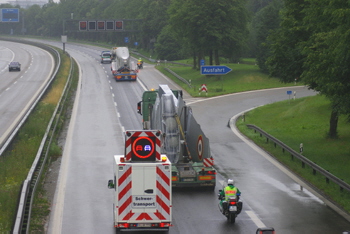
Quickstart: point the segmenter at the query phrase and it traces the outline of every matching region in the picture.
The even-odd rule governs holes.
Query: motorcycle
[[[143,62],[137,62],[138,69],[142,69],[143,67]]]
[[[222,214],[226,216],[229,223],[235,223],[236,217],[240,214],[243,207],[243,203],[240,201],[239,200],[239,196],[230,196],[228,200],[229,201],[223,200],[225,198],[220,195],[222,190],[219,190],[218,199],[223,201],[219,203],[219,208]]]

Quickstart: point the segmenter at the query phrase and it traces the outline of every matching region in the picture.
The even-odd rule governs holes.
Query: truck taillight
[[[202,168],[202,170],[198,173],[201,175],[212,175],[212,176],[216,175],[216,171],[214,170],[208,171],[204,169],[206,168]]]
[[[213,175],[217,174],[216,173],[216,171],[207,171],[206,174]]]
[[[129,224],[127,223],[119,223],[117,226],[117,227],[122,228],[129,228]]]
[[[169,227],[172,225],[169,223],[161,223],[160,222],[159,227]]]
[[[136,75],[131,75],[132,80],[133,79],[136,79]]]
[[[177,181],[178,179],[178,177],[176,176],[172,176],[172,181]]]

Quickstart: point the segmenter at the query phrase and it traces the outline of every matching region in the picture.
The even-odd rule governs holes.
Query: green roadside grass
[[[45,175],[50,167],[51,162],[55,161],[62,156],[62,150],[58,143],[58,139],[62,129],[68,119],[70,119],[70,114],[69,110],[73,108],[75,92],[77,87],[79,78],[78,67],[74,60],[72,60],[74,68],[72,76],[71,86],[68,92],[67,98],[65,102],[63,110],[61,114],[59,123],[57,127],[57,131],[55,133],[54,140],[50,148],[48,161],[45,166],[44,171],[44,175],[41,179],[35,195],[35,199],[33,204],[31,218],[30,229],[30,233],[45,233],[45,226],[47,223],[51,208],[52,205],[49,200],[47,196],[47,192],[44,188],[45,179]],[[52,89],[43,102],[49,101],[56,106],[62,94],[65,83],[68,77],[70,66],[70,59],[65,55],[63,58],[63,62],[57,77],[57,81],[54,85]]]
[[[58,74],[49,91],[33,111],[28,120],[20,130],[13,143],[0,158],[0,233],[10,233],[16,216],[18,201],[22,183],[26,178],[34,160],[49,122],[55,109],[65,85],[69,72],[70,60],[68,56],[61,54],[63,61]],[[43,190],[40,187],[34,199],[35,203],[33,209],[40,209],[35,212],[41,216],[46,216],[49,212],[50,205],[46,198]],[[61,155],[61,150],[54,141],[50,149],[50,157]],[[35,227],[35,218],[36,214],[34,214],[34,224]],[[44,233],[39,231],[34,233]]]
[[[326,183],[326,178],[319,174],[314,175],[312,169],[307,166],[303,168],[301,163],[297,158],[292,159],[290,155],[286,152],[284,154],[280,147],[275,147],[271,141],[267,142],[265,137],[261,137],[251,129],[246,128],[246,124],[253,124],[286,144],[298,152],[301,142],[303,145],[303,155],[323,168],[349,184],[350,182],[350,172],[349,168],[350,162],[350,125],[344,115],[339,118],[338,129],[339,139],[331,139],[327,137],[331,109],[329,100],[323,96],[317,95],[318,96],[306,97],[290,101],[284,101],[266,105],[255,109],[245,113],[245,121],[239,120],[235,124],[241,132],[272,155],[291,170],[308,181],[308,183],[322,191],[325,196],[332,200],[349,213],[350,213],[350,193],[345,190],[341,191],[339,187],[332,182]]]

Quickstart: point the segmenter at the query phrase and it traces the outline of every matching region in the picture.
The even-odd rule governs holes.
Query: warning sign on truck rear
[[[133,196],[133,198],[132,207],[135,208],[156,207],[156,201],[155,196]]]

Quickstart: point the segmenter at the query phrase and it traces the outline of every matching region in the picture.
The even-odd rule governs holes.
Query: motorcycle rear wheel
[[[235,224],[235,219],[236,217],[234,213],[229,213],[227,218],[229,223],[233,224],[234,222]]]

